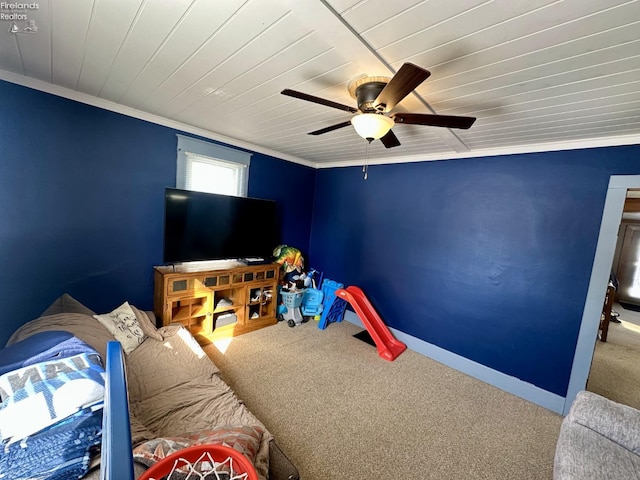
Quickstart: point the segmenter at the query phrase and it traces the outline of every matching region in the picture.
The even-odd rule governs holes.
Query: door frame
[[[640,175],[614,175],[610,177],[594,259],[593,265],[575,351],[563,413],[567,414],[578,392],[585,389],[592,363],[598,332],[602,307],[606,292],[616,247],[619,227],[622,217],[627,189],[632,188],[640,188]]]

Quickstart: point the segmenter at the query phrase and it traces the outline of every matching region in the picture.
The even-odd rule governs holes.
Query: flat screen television
[[[183,190],[172,188],[165,188],[164,250],[163,259],[165,264],[213,260],[258,258],[271,259],[273,250],[279,243],[279,239],[275,201],[261,199],[214,194]]]

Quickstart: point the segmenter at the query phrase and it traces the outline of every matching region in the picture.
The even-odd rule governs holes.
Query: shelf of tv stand
[[[227,306],[215,308],[213,310],[213,314],[232,312],[236,310],[244,307],[244,305],[230,305],[232,306]]]
[[[277,323],[276,314],[277,307],[276,302],[279,264],[248,265],[238,262],[196,262],[177,266],[154,266],[154,311],[158,319],[159,327],[177,323],[187,327],[202,345],[218,339],[236,336]],[[226,314],[235,314],[236,321],[228,324],[215,326],[225,319]],[[222,299],[230,303],[218,306]]]

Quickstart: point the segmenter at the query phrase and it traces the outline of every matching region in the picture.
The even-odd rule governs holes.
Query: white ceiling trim
[[[401,163],[411,163],[429,161],[462,159],[467,158],[475,158],[532,153],[536,153],[606,147],[631,145],[640,144],[640,134],[622,136],[597,138],[584,140],[567,141],[559,143],[548,143],[499,148],[480,149],[470,152],[454,154],[450,153],[396,157],[385,159],[368,159],[368,165],[377,165]],[[364,163],[364,159],[360,161],[336,162],[329,162],[317,164],[316,168],[320,169],[356,166],[360,166]]]

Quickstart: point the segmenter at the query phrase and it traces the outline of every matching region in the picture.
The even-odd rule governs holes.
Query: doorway
[[[618,241],[613,263],[612,270],[616,275],[619,282],[619,286],[616,296],[618,301],[624,307],[634,311],[640,311],[640,214],[639,207],[640,199],[638,190],[628,190],[619,232]]]
[[[616,302],[614,309],[619,314],[618,323],[610,323],[606,342],[596,340],[594,354],[588,380],[585,389],[619,403],[640,409],[640,391],[638,387],[640,383],[640,313],[633,310],[627,310]]]
[[[637,387],[640,383],[640,222],[638,210],[638,190],[628,189],[622,217],[618,232],[617,243],[611,270],[614,274],[610,283],[616,287],[615,298],[609,324],[599,333],[599,341],[595,341],[595,348],[586,389],[614,401],[640,409],[640,391]]]
[[[578,392],[585,389],[587,382],[594,352],[594,346],[598,332],[603,303],[614,257],[617,242],[618,230],[622,217],[626,195],[628,189],[640,189],[640,175],[621,175],[610,177],[592,270],[574,357],[563,413],[567,414]]]

